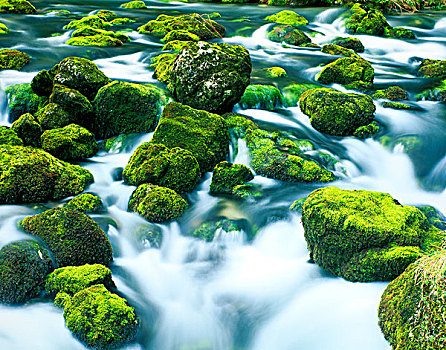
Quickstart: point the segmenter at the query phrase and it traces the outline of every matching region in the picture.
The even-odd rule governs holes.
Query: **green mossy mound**
[[[332,135],[341,136],[353,135],[357,128],[370,124],[374,118],[375,107],[372,98],[367,95],[342,93],[333,89],[323,88],[309,90],[301,95],[299,102],[300,110],[310,117],[310,121],[313,127],[320,132]]]
[[[306,199],[302,209],[302,221],[305,231],[305,237],[312,259],[320,266],[335,275],[343,277],[351,281],[384,281],[393,279],[403,272],[406,267],[420,256],[423,250],[430,249],[442,239],[440,231],[431,225],[423,214],[415,207],[401,205],[389,195],[384,193],[359,190],[352,191],[339,189],[334,187],[327,187],[312,192]]]
[[[98,150],[98,146],[93,134],[86,129],[76,124],[71,124],[62,128],[54,129],[45,131],[41,136],[42,146],[43,150],[64,161],[80,161],[91,157],[96,154]]]
[[[112,36],[101,34],[94,35],[78,35],[67,40],[66,44],[76,46],[92,46],[113,47],[118,47],[123,45],[122,41]]]
[[[23,240],[6,244],[0,251],[0,302],[8,304],[22,304],[38,296],[42,293],[44,284],[46,277],[54,268],[49,252],[42,245],[35,241],[29,240]]]
[[[445,79],[446,77],[446,60],[440,60],[424,59],[421,64],[418,71],[418,75],[424,77]]]
[[[281,67],[271,67],[265,69],[267,73],[267,76],[271,78],[276,78],[287,77],[287,72]]]
[[[100,139],[104,139],[124,133],[143,132],[148,132],[153,130],[156,124],[159,115],[161,111],[161,103],[162,101],[160,91],[154,87],[150,86],[119,81],[114,81],[100,89],[94,101],[95,117],[93,129],[96,136]]]
[[[146,9],[147,7],[144,2],[145,1],[132,1],[130,2],[121,4],[120,6],[121,8],[132,9]]]
[[[11,129],[15,131],[18,136],[22,139],[25,146],[30,146],[38,148],[41,147],[41,141],[40,136],[42,135],[43,131],[40,125],[36,120],[30,113],[24,114],[12,124]]]
[[[395,38],[400,39],[416,39],[415,35],[411,30],[400,27],[386,27],[384,32],[384,36],[387,37]]]
[[[130,38],[126,35],[120,32],[107,31],[107,30],[91,28],[89,27],[85,27],[75,31],[72,33],[72,37],[86,37],[99,35],[102,36],[106,36],[111,37],[117,39],[122,42],[129,42]]]
[[[0,126],[0,145],[22,146],[23,146],[23,142],[22,140],[13,129],[10,128],[5,126]]]
[[[73,29],[78,29],[88,27],[92,28],[101,29],[106,27],[113,26],[112,25],[102,18],[96,15],[94,15],[90,16],[84,17],[78,20],[73,20],[62,28],[68,30]]]
[[[159,37],[163,37],[170,32],[174,30],[183,30],[196,35],[199,36],[200,40],[206,40],[225,37],[225,29],[223,26],[212,20],[205,15],[200,15],[196,13],[183,15],[177,16],[160,15],[154,20],[150,21],[144,25],[138,28],[138,32],[144,34],[148,34]]]
[[[446,330],[445,326],[446,318],[446,285],[444,277],[446,272],[446,253],[443,248],[431,255],[425,255],[412,264],[397,278],[390,283],[382,295],[378,313],[380,327],[385,337],[391,344],[393,349],[400,350],[410,349],[415,350],[431,350],[442,349],[446,347]]]
[[[219,113],[231,111],[233,107],[240,99],[250,82],[251,66],[251,60],[248,50],[239,45],[219,44],[212,44],[204,42],[191,42],[182,49],[174,61],[170,74],[172,95],[174,99],[193,108]]]
[[[270,85],[262,85],[254,84],[248,86],[245,91],[239,103],[240,106],[244,109],[250,109],[255,108],[267,110],[273,110],[282,105],[283,99],[282,93],[280,91],[277,87]]]
[[[380,126],[373,122],[369,124],[364,126],[358,127],[353,134],[353,136],[358,137],[356,138],[364,139],[372,137],[376,135],[377,135],[380,130]]]
[[[42,129],[47,130],[57,128],[61,128],[70,124],[79,122],[76,117],[67,113],[60,105],[53,103],[49,103],[44,107],[34,114],[38,122],[41,125]]]
[[[188,151],[177,147],[170,149],[161,144],[147,143],[143,143],[136,150],[129,161],[123,172],[123,178],[125,183],[137,186],[144,183],[149,183],[169,188],[179,193],[191,192],[197,183],[200,176],[200,167],[195,157]]]
[[[0,22],[0,35],[9,33],[9,31],[8,27],[4,24]]]
[[[388,99],[392,101],[408,100],[408,94],[405,90],[398,86],[392,86],[390,87],[389,87],[384,90],[378,90],[374,93],[372,97],[375,99]]]
[[[263,197],[263,195],[261,185],[257,184],[247,183],[242,185],[238,185],[233,188],[232,195],[236,198],[246,200],[253,201],[259,198]]]
[[[170,102],[164,109],[158,125],[152,138],[151,142],[157,144],[162,144],[170,148],[178,147],[190,151],[197,160],[202,173],[212,170],[217,163],[226,159],[229,151],[229,137],[226,122],[221,116],[204,111],[195,109],[175,102]]]
[[[343,57],[345,58],[340,58],[333,62],[326,65],[316,77],[316,80],[321,83],[326,85],[334,83],[345,85],[347,88],[363,90],[371,89],[373,85],[374,74],[374,70],[369,62],[360,58],[352,57]]]
[[[66,208],[77,210],[84,213],[96,213],[100,211],[104,208],[102,201],[99,197],[93,194],[88,193],[84,193],[75,197],[68,202],[65,206]]]
[[[171,221],[181,216],[188,206],[187,202],[179,195],[174,191],[168,188],[158,186],[150,184],[142,184],[131,195],[128,206],[129,210],[136,212],[149,221],[159,223]]]
[[[92,286],[77,293],[71,299],[66,293],[61,293],[64,297],[64,316],[67,328],[79,339],[89,347],[93,349],[103,350],[116,349],[121,347],[125,344],[134,340],[139,326],[139,320],[133,308],[128,305],[126,300],[115,294],[110,293],[102,284]]]
[[[291,25],[295,26],[306,25],[310,22],[302,16],[294,12],[294,11],[285,10],[275,14],[265,17],[265,20],[271,22],[280,24]]]
[[[97,16],[107,21],[108,21],[109,18],[113,18],[118,16],[117,15],[115,12],[108,10],[101,10],[96,13]]]
[[[134,23],[136,21],[129,18],[125,18],[126,17],[122,18],[116,18],[108,22],[114,26],[125,25],[130,23]]]
[[[268,39],[275,42],[280,42],[278,43],[284,42],[291,45],[299,46],[305,44],[311,43],[311,40],[305,33],[291,25],[278,25],[274,26],[272,30],[268,31],[267,36]]]
[[[45,202],[49,200],[57,201],[63,198],[81,193],[89,184],[93,182],[93,177],[89,171],[75,165],[71,165],[61,161],[44,151],[27,147],[2,145],[0,149],[2,156],[0,160],[0,203],[4,204],[9,203],[26,203]]]
[[[395,102],[384,102],[382,106],[385,108],[389,108],[403,110],[417,110],[417,108],[413,106],[407,104]]]
[[[236,234],[240,232],[245,232],[245,230],[247,225],[241,220],[221,219],[221,220],[205,222],[203,223],[192,232],[192,236],[203,240],[207,242],[212,242],[215,236],[224,233],[231,233],[231,232]],[[254,238],[248,233],[251,233],[250,230],[246,230],[248,237],[246,238]]]
[[[327,54],[340,56],[353,57],[359,58],[359,57],[353,50],[344,48],[344,47],[338,45],[332,44],[323,45],[323,46],[321,51]]]
[[[284,97],[283,102],[286,107],[293,107],[297,106],[301,95],[308,90],[316,88],[318,88],[321,86],[314,84],[300,84],[294,83],[285,87],[282,92]]]
[[[165,44],[166,43],[177,40],[180,41],[194,41],[196,42],[200,40],[200,37],[197,35],[189,32],[185,30],[174,30],[167,33],[162,40]]]
[[[36,10],[34,6],[29,2],[25,0],[1,0],[0,3],[0,13],[4,13],[25,14],[32,14],[36,12]]]
[[[344,38],[340,37],[334,39],[331,43],[354,51],[357,53],[361,53],[365,51],[365,49],[362,43],[359,39],[351,37]]]
[[[40,97],[33,93],[30,84],[18,84],[12,85],[6,88],[5,92],[8,98],[9,120],[14,121],[18,119],[22,115],[28,113],[34,114],[44,103],[45,99]]]
[[[115,289],[116,287],[112,279],[112,275],[110,269],[100,264],[87,264],[82,266],[69,266],[56,269],[47,277],[45,284],[45,293],[50,296],[54,297],[57,293],[62,292],[66,293],[72,296],[84,289],[88,288],[91,286],[100,284],[109,290]]]
[[[215,194],[232,194],[234,186],[241,185],[254,179],[254,176],[251,170],[246,166],[242,164],[232,164],[228,162],[224,161],[217,164],[213,171],[212,180],[210,187],[210,193]]]
[[[76,210],[65,208],[55,208],[33,216],[27,217],[21,222],[21,226],[25,232],[38,237],[46,244],[51,251],[58,267],[71,266],[78,266],[86,264],[99,264],[106,265],[110,264],[113,259],[112,254],[112,247],[106,235],[99,225],[88,216]]]

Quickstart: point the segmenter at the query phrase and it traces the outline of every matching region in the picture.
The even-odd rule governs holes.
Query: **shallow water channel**
[[[151,138],[151,133],[134,137],[108,152],[101,152],[81,165],[93,173],[96,181],[87,190],[100,196],[107,208],[107,213],[91,216],[106,230],[114,249],[113,276],[119,290],[137,310],[142,326],[136,342],[125,349],[178,350],[273,350],[377,350],[390,349],[377,324],[377,307],[386,283],[352,283],[331,276],[310,262],[299,216],[287,210],[294,200],[305,197],[321,184],[292,184],[256,176],[253,181],[261,186],[264,196],[257,201],[243,201],[208,195],[211,173],[206,174],[202,181],[188,197],[191,207],[179,221],[164,225],[153,225],[164,234],[161,248],[152,248],[147,238],[137,234],[139,227],[148,223],[137,214],[127,211],[128,198],[135,187],[126,185],[114,176],[117,170],[124,167],[136,147]],[[363,140],[350,137],[330,137],[315,130],[298,107],[280,108],[274,111],[234,109],[249,116],[265,128],[281,130],[308,141],[338,160],[336,169],[339,180],[329,185],[347,189],[366,189],[389,193],[403,204],[430,204],[446,214],[446,105],[436,102],[416,101],[414,96],[426,87],[427,81],[416,76],[417,67],[423,58],[446,59],[446,13],[437,12],[387,17],[390,25],[407,27],[415,32],[417,39],[408,41],[357,35],[367,49],[361,56],[371,62],[375,70],[375,89],[398,84],[409,92],[412,105],[418,107],[417,111],[386,109],[377,101],[376,119],[385,126],[378,138]],[[281,65],[288,73],[288,78],[277,81],[279,88],[291,83],[313,82],[320,65],[333,61],[333,57],[310,48],[286,47],[266,39],[267,23],[262,18],[283,9],[268,6],[146,1],[148,10],[119,9],[120,1],[82,1],[57,4],[40,1],[32,2],[39,9],[69,9],[73,15],[86,15],[103,8],[115,11],[119,16],[133,18],[136,22],[127,26],[135,30],[128,34],[133,41],[117,48],[77,47],[64,44],[70,33],[61,28],[72,18],[51,13],[32,15],[4,15],[1,19],[13,32],[0,38],[0,46],[25,51],[31,56],[31,62],[21,71],[0,71],[0,117],[2,125],[9,125],[4,89],[12,84],[29,82],[40,69],[48,69],[65,57],[78,56],[91,59],[112,79],[159,84],[153,77],[149,59],[158,53],[163,45],[155,38],[137,33],[136,28],[161,14],[218,12],[223,16],[216,20],[227,28],[226,37],[218,41],[244,45],[250,52],[253,64],[252,83],[271,83],[262,68]],[[65,327],[61,310],[48,301],[18,307],[0,306],[0,349],[31,349],[36,350],[85,349]],[[308,31],[313,31],[312,42],[319,44],[327,43],[337,36],[348,36],[338,18],[345,10],[341,8],[300,8],[295,11],[309,19]],[[219,232],[213,242],[207,243],[186,235],[201,223],[216,217],[242,220],[260,229],[253,242],[247,242],[243,231],[232,235]],[[0,209],[0,246],[27,236],[17,229],[17,221],[43,210],[39,205],[2,205]],[[249,154],[243,142],[232,146],[231,161],[249,165]],[[408,153],[401,139],[414,135],[420,142],[415,152]],[[379,139],[388,136],[394,141],[385,143]],[[61,203],[46,203],[48,209]]]

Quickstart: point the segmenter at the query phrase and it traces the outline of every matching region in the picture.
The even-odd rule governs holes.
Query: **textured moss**
[[[84,193],[75,197],[68,202],[65,206],[71,209],[77,210],[84,213],[95,213],[103,209],[103,205],[102,201],[98,196],[88,193]]]
[[[33,93],[30,84],[17,84],[9,86],[5,90],[5,94],[6,92],[8,98],[9,118],[11,121],[15,121],[22,115],[28,113],[34,114],[44,102],[46,99],[40,97]]]
[[[122,41],[112,36],[100,34],[95,34],[97,35],[83,36],[85,35],[73,37],[65,42],[69,45],[78,46],[92,46],[115,47],[124,45]]]
[[[263,195],[261,188],[261,186],[257,184],[247,183],[246,184],[240,185],[235,186],[232,191],[232,196],[233,196],[240,199],[253,201],[254,200],[262,197]]]
[[[320,49],[322,48],[318,45],[313,43],[305,43],[298,46],[306,48],[309,48]]]
[[[246,166],[242,164],[232,164],[228,162],[224,161],[217,164],[214,169],[213,173],[212,180],[210,187],[210,192],[213,194],[230,194],[233,192],[233,188],[238,185],[241,185],[252,180],[254,176],[250,169]]]
[[[0,126],[0,145],[22,146],[23,146],[23,142],[22,140],[13,129],[10,128],[5,126]]]
[[[60,128],[45,131],[41,136],[42,146],[43,150],[62,160],[69,161],[78,161],[89,158],[96,154],[98,150],[98,146],[93,134],[86,129],[76,124],[70,124],[70,125]]]
[[[174,61],[177,56],[177,53],[163,53],[151,59],[151,67],[154,67],[155,69],[153,77],[160,81],[166,84],[170,87],[171,78],[170,75]]]
[[[361,53],[365,51],[365,49],[363,45],[359,39],[351,37],[344,38],[340,37],[336,37],[332,42],[332,44],[340,46],[345,48],[350,49],[358,53]]]
[[[216,233],[219,231],[225,231],[226,233],[243,231],[243,227],[237,220],[223,219],[222,220],[212,221],[203,223],[192,232],[192,235],[195,237],[203,240],[209,242],[213,241]]]
[[[121,4],[120,6],[121,8],[132,9],[144,9],[148,7],[145,5],[144,1],[132,1],[130,2]]]
[[[105,20],[100,17],[96,15],[93,15],[91,16],[84,17],[78,20],[73,20],[63,27],[63,29],[78,29],[86,27],[101,29],[105,27],[113,26]]]
[[[283,89],[284,105],[288,107],[293,107],[297,106],[301,95],[306,91],[310,89],[318,88],[320,87],[319,85],[311,84],[298,84],[294,83],[287,86]]]
[[[395,38],[400,39],[416,39],[415,35],[411,30],[400,27],[386,27],[384,30],[384,36],[387,37]]]
[[[370,96],[358,94],[348,94],[336,91],[334,89],[321,88],[309,90],[301,95],[299,102],[300,109],[310,117],[310,122],[315,129],[326,134],[341,136],[352,135],[358,127],[364,126],[372,122],[374,118],[375,107]]]
[[[247,87],[239,103],[240,106],[244,109],[255,108],[267,110],[273,110],[282,105],[283,97],[279,89],[274,86],[270,85],[262,85],[254,84]]]
[[[294,201],[289,208],[289,210],[297,213],[302,214],[302,208],[304,203],[306,199],[307,198],[301,198],[299,199]]]
[[[379,132],[380,128],[375,122],[373,122],[369,124],[364,126],[359,127],[354,131],[353,136],[357,137],[361,139],[365,139],[374,136]]]
[[[286,73],[285,69],[284,69],[280,67],[271,67],[265,69],[268,77],[273,78],[287,77],[287,73]]]
[[[36,12],[36,10],[34,6],[29,2],[25,0],[1,0],[0,3],[0,13],[5,13],[26,14],[31,14]]]
[[[35,116],[43,129],[49,129],[60,128],[68,125],[79,121],[73,115],[69,115],[60,105],[53,103],[49,103],[35,114]],[[40,134],[39,137],[40,140]]]
[[[234,105],[239,101],[250,81],[251,61],[248,50],[239,45],[219,44],[211,44],[204,42],[191,42],[182,49],[175,60],[170,73],[173,98],[194,108],[220,113],[231,111]]]
[[[126,42],[130,41],[130,38],[126,35],[120,32],[107,31],[107,30],[91,28],[89,27],[85,27],[75,31],[72,33],[72,37],[82,37],[95,36],[97,35],[102,36],[106,36],[117,39],[122,42]]]
[[[54,296],[59,292],[63,292],[72,296],[82,290],[94,285],[102,284],[109,290],[116,288],[116,287],[112,279],[112,275],[110,269],[100,264],[87,264],[82,266],[69,266],[56,269],[47,277],[45,284],[45,292],[47,295]]]
[[[65,208],[55,208],[33,216],[25,218],[21,223],[23,230],[28,233],[37,236],[48,246],[52,253],[58,267],[71,266],[77,266],[87,264],[99,264],[108,265],[113,260],[112,253],[112,247],[105,233],[99,226],[99,225],[88,216],[76,210]]]
[[[130,159],[123,172],[124,181],[129,184],[138,186],[143,183],[149,183],[169,188],[179,193],[191,192],[197,183],[200,176],[200,168],[196,159],[191,152],[177,147],[172,149],[160,144],[144,143],[138,147]]]
[[[168,33],[174,30],[183,30],[196,35],[202,40],[205,40],[224,37],[225,33],[225,29],[223,26],[212,20],[196,13],[177,16],[159,15],[156,20],[153,20],[138,28],[138,33],[149,34],[154,36],[163,37]]]
[[[54,269],[52,260],[48,251],[40,243],[30,240],[23,240],[10,243],[2,247],[0,251],[0,302],[10,304],[21,304],[26,302],[33,298],[37,297],[42,293],[45,279],[47,275]]]
[[[352,50],[344,48],[344,47],[333,44],[328,44],[323,46],[321,51],[324,53],[332,55],[342,56],[359,58],[359,56]]]
[[[229,150],[229,137],[227,127],[223,118],[218,115],[196,109],[177,103],[171,102],[164,109],[158,125],[151,141],[152,143],[163,144],[169,148],[179,147],[184,149],[190,151],[197,160],[202,173],[212,170],[215,165],[227,157]]]
[[[273,6],[286,6],[288,1],[289,0],[268,0],[267,3],[268,5]]]
[[[441,60],[424,59],[421,64],[418,71],[418,75],[424,77],[436,78],[440,78],[445,79],[446,77],[446,60],[441,61]]]
[[[116,18],[108,22],[114,26],[123,25],[136,22],[134,21],[136,20],[129,19],[131,18],[127,18],[123,17],[125,18]]]
[[[389,108],[405,110],[417,110],[417,108],[407,104],[395,102],[384,102],[382,106],[385,108]]]
[[[139,324],[139,320],[135,313],[134,309],[128,305],[126,300],[115,294],[110,293],[102,284],[92,286],[77,293],[71,299],[67,299],[64,303],[64,316],[67,328],[78,338],[89,347],[96,349],[114,349],[122,347],[126,343],[130,342],[135,338]]]
[[[267,34],[267,38],[272,41],[281,43],[282,42],[292,45],[299,46],[307,43],[311,43],[311,39],[302,31],[290,25],[276,25]]]
[[[340,58],[333,62],[326,65],[318,75],[317,74],[316,80],[321,83],[326,85],[334,83],[342,84],[349,88],[360,89],[369,89],[373,87],[374,70],[369,62],[360,58],[350,57],[343,57],[345,58]]]
[[[200,37],[197,35],[189,32],[185,30],[172,30],[166,34],[162,40],[165,43],[176,40],[183,41],[199,41]]]
[[[22,139],[25,146],[41,147],[41,141],[40,137],[43,132],[41,126],[31,114],[27,113],[22,115],[21,117],[12,124],[11,129],[15,131],[18,137]]]
[[[83,191],[87,185],[93,182],[93,177],[89,171],[77,166],[60,161],[44,151],[27,147],[2,145],[0,149],[0,203],[23,203],[44,202],[50,200],[59,200],[65,197],[77,194]]]
[[[108,10],[101,10],[96,13],[97,16],[107,21],[111,18],[117,17],[117,14],[115,12]]]
[[[303,206],[302,215],[302,221],[305,231],[305,238],[313,260],[323,268],[336,275],[355,281],[391,280],[404,270],[407,265],[418,257],[419,250],[431,249],[441,238],[439,231],[431,225],[426,218],[417,208],[401,205],[389,195],[384,193],[359,190],[355,191],[343,190],[333,187],[327,187],[312,192],[307,198]]]
[[[435,208],[431,206],[418,206],[417,208],[425,215],[430,223],[437,228],[443,231],[446,230],[446,217],[439,211]]]
[[[398,86],[392,86],[390,87],[389,87],[384,90],[378,90],[374,93],[372,97],[375,99],[379,99],[381,98],[388,99],[392,101],[408,100],[408,94],[405,90]]]
[[[9,31],[8,27],[4,24],[0,22],[0,35],[9,33]]]
[[[292,25],[296,26],[303,25],[307,25],[309,21],[302,16],[294,12],[294,11],[285,10],[275,14],[265,17],[265,20],[270,22],[288,25]]]
[[[434,87],[431,89],[427,89],[422,92],[422,93],[416,95],[417,99],[421,99],[433,101],[437,101],[446,102],[446,80],[443,80],[438,86]]]
[[[46,70],[42,70],[35,75],[31,82],[31,87],[34,93],[38,95],[39,96],[50,96],[53,86],[53,82],[55,73],[54,72],[50,72]]]
[[[138,213],[150,222],[156,222],[160,223],[173,220],[181,216],[188,206],[187,202],[179,195],[174,191],[168,188],[158,186],[150,184],[141,184],[132,194],[128,206],[130,210]]]
[[[94,107],[96,116],[93,128],[94,133],[99,139],[103,139],[123,133],[142,132],[148,132],[153,130],[159,115],[161,107],[161,94],[157,89],[150,86],[119,81],[114,81],[100,89],[94,101]]]

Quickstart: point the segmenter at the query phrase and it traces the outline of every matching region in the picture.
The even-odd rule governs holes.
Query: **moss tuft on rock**
[[[352,135],[361,139],[364,139],[375,136],[380,130],[380,126],[373,122],[367,125],[358,127]]]
[[[287,73],[284,68],[280,67],[271,67],[269,68],[265,68],[268,77],[272,78],[276,78],[287,77]]]
[[[147,8],[146,4],[142,1],[134,0],[136,1],[132,1],[125,3],[121,4],[120,6],[121,8],[132,9],[145,9]]]
[[[59,104],[50,103],[34,114],[38,122],[44,130],[59,128],[66,126],[70,124],[78,122],[77,118],[73,115],[69,115]]]
[[[101,199],[96,195],[89,193],[84,193],[75,197],[68,202],[65,207],[72,209],[77,210],[84,213],[95,213],[101,211],[104,207]]]
[[[424,59],[421,64],[418,71],[418,75],[424,77],[445,79],[446,77],[446,60],[440,60]]]
[[[332,44],[323,45],[321,52],[332,55],[342,56],[360,58],[353,50],[345,48],[341,46],[333,44]]]
[[[81,19],[77,20],[73,20],[62,28],[67,30],[74,29],[78,29],[86,27],[94,28],[99,29],[103,29],[101,28],[112,26],[111,24],[102,18],[96,15],[91,15],[93,16],[82,17]]]
[[[239,105],[244,109],[250,109],[255,108],[267,110],[273,110],[277,108],[282,105],[283,99],[282,93],[280,91],[277,87],[270,85],[266,85],[254,84],[248,86],[240,100]]]
[[[228,162],[224,161],[217,164],[214,169],[213,173],[212,180],[210,187],[210,192],[213,194],[232,194],[234,186],[241,185],[252,180],[254,176],[251,170],[246,166],[242,164],[232,164]]]
[[[191,33],[185,30],[172,30],[166,34],[162,40],[165,44],[166,43],[177,40],[180,41],[194,41],[196,42],[200,40],[199,36],[193,33]]]
[[[36,8],[29,2],[25,0],[2,0],[0,3],[0,13],[4,13],[25,14],[32,14],[36,12]]]
[[[0,22],[0,35],[6,34],[10,32],[9,31],[8,27],[4,24]]]

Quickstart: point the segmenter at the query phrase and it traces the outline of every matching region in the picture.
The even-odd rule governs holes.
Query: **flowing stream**
[[[208,194],[211,174],[206,174],[194,192],[187,197],[192,206],[179,221],[164,225],[149,224],[137,214],[127,211],[128,198],[135,187],[126,185],[114,175],[123,168],[138,145],[151,139],[152,133],[124,140],[122,144],[108,152],[101,152],[81,165],[93,173],[96,181],[87,190],[100,196],[107,208],[107,213],[91,216],[106,230],[114,249],[113,276],[120,292],[136,309],[142,324],[137,341],[124,349],[177,350],[357,350],[379,350],[390,349],[377,324],[377,307],[386,283],[352,283],[331,276],[310,262],[299,214],[289,213],[288,208],[294,200],[305,197],[321,184],[291,184],[256,176],[253,181],[262,187],[264,197],[257,201],[239,201]],[[415,205],[430,204],[446,214],[446,106],[437,102],[415,101],[414,95],[423,90],[427,83],[416,75],[417,66],[423,58],[446,59],[446,13],[437,12],[387,17],[391,25],[408,27],[416,33],[417,40],[399,40],[358,35],[367,50],[361,55],[375,67],[375,88],[398,85],[407,90],[417,111],[405,111],[382,108],[377,101],[376,117],[385,127],[384,135],[394,142],[385,145],[380,140],[330,137],[314,130],[298,107],[282,108],[275,111],[239,110],[267,128],[286,131],[308,141],[337,158],[340,179],[331,185],[347,189],[363,189],[387,192],[404,204]],[[31,55],[31,62],[21,71],[0,71],[0,124],[10,125],[4,88],[12,84],[29,82],[40,69],[48,69],[65,57],[78,56],[92,59],[110,78],[134,82],[159,84],[152,76],[150,60],[163,46],[156,38],[136,33],[136,28],[160,14],[219,12],[222,16],[216,20],[227,28],[227,37],[218,41],[244,45],[250,52],[253,63],[252,83],[270,83],[262,68],[281,65],[289,73],[285,82],[312,82],[321,65],[332,61],[333,57],[312,49],[284,46],[266,39],[268,27],[262,18],[283,9],[267,6],[146,1],[148,10],[119,9],[120,1],[67,1],[62,4],[52,4],[43,0],[32,2],[39,9],[70,10],[73,15],[86,15],[101,9],[109,9],[121,16],[136,20],[129,35],[134,40],[119,48],[76,47],[64,44],[70,33],[61,29],[71,19],[52,12],[42,15],[4,15],[1,19],[13,32],[0,38],[0,46],[22,50]],[[46,301],[18,307],[0,306],[0,349],[31,349],[36,350],[85,349],[65,327],[61,310]],[[346,10],[339,8],[303,8],[295,10],[308,19],[313,43],[324,44],[338,36],[347,36],[338,17]],[[214,242],[208,243],[189,237],[187,233],[202,222],[216,217],[244,220],[260,229],[253,242],[247,242],[244,232],[217,232]],[[27,236],[16,228],[18,220],[41,211],[41,205],[0,205],[0,246]],[[150,225],[164,234],[160,248],[153,247],[146,236],[138,234],[138,228]],[[230,161],[249,165],[249,155],[245,144],[240,142],[232,149]],[[415,136],[420,142],[415,152],[408,152],[401,140]],[[61,203],[47,203],[46,208],[55,207]]]

